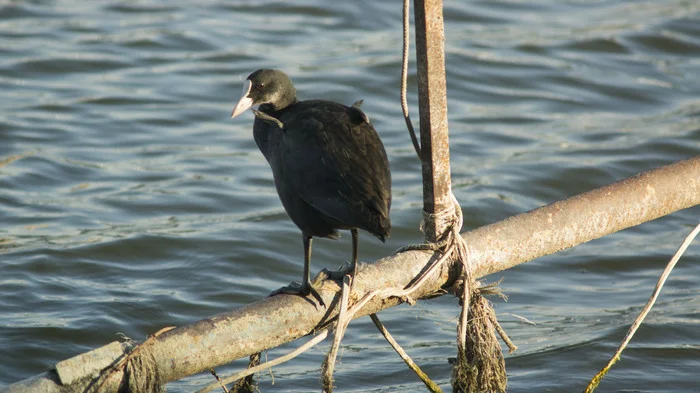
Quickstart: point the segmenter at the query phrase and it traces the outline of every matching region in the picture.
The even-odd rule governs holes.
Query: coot
[[[262,69],[250,74],[244,84],[242,96],[232,111],[231,118],[237,116],[252,106],[259,105],[259,110],[253,109],[255,116],[253,131],[255,142],[271,167],[277,191],[285,210],[302,232],[304,251],[304,272],[301,286],[293,283],[272,293],[291,293],[307,296],[311,293],[323,306],[323,301],[311,284],[309,277],[312,237],[339,238],[338,230],[351,230],[353,243],[351,273],[355,275],[357,267],[358,229],[366,230],[384,242],[390,234],[391,176],[385,149],[376,131],[365,114],[359,107],[359,102],[350,107],[326,100],[298,101],[295,88],[287,75],[279,70]]]

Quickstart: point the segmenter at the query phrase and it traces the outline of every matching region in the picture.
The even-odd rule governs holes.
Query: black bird
[[[339,238],[338,230],[351,230],[353,246],[351,272],[354,278],[357,267],[358,228],[366,230],[384,242],[390,234],[391,176],[385,149],[376,131],[365,114],[359,107],[361,101],[350,107],[326,100],[298,101],[294,87],[288,76],[279,70],[262,69],[250,74],[244,84],[242,96],[232,111],[231,118],[235,117],[252,106],[259,105],[259,110],[252,109],[256,117],[253,128],[254,140],[271,167],[277,191],[285,210],[302,232],[304,251],[304,266],[303,281],[300,287],[293,283],[272,293],[292,293],[307,297],[310,293],[324,306],[321,298],[310,282],[310,264],[312,237]]]

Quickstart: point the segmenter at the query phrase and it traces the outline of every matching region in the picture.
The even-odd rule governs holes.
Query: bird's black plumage
[[[388,159],[383,145],[376,131],[359,105],[348,106],[325,100],[297,101],[295,88],[288,77],[280,71],[263,69],[255,72],[247,78],[243,96],[232,112],[232,118],[254,105],[260,105],[254,124],[254,139],[270,165],[279,196],[292,221],[299,227],[309,244],[305,253],[310,258],[310,237],[338,238],[338,230],[353,230],[353,256],[356,260],[356,229],[368,231],[383,241],[390,233],[391,178]],[[308,283],[308,271],[301,291],[308,293],[312,288],[303,289]],[[308,270],[308,259],[304,267]]]

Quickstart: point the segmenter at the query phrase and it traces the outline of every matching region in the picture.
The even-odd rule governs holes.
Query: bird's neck
[[[291,89],[287,89],[284,93],[276,97],[274,102],[266,104],[260,106],[260,110],[268,114],[272,114],[280,111],[298,102],[295,89],[292,87]]]

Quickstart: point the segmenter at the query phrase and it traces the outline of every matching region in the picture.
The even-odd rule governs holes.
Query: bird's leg
[[[269,296],[274,296],[280,294],[293,294],[305,297],[310,294],[317,300],[320,305],[325,307],[325,304],[320,295],[312,285],[310,277],[310,266],[312,243],[312,236],[303,233],[304,259],[304,267],[303,280],[301,286],[294,282],[287,286],[278,289],[272,292]]]
[[[356,275],[357,271],[358,259],[358,249],[359,237],[358,230],[355,228],[351,229],[352,239],[352,259],[350,263],[344,262],[342,266],[337,270],[332,271],[327,269],[323,269],[321,273],[324,273],[327,278],[338,281],[339,279],[341,282],[344,276],[349,275],[354,279]]]
[[[303,280],[301,290],[301,294],[305,296],[313,291],[310,278],[310,265],[312,246],[312,236],[307,235],[303,234],[304,260],[304,265]]]
[[[351,229],[352,239],[352,261],[351,270],[353,282],[357,272],[358,256],[358,249],[359,237],[357,228]]]
[[[303,296],[307,296],[310,294],[318,301],[320,305],[325,307],[325,304],[319,293],[316,291],[311,282],[310,275],[310,266],[312,246],[312,236],[303,233],[304,259],[304,270],[303,277],[304,281],[301,288],[300,293]]]

